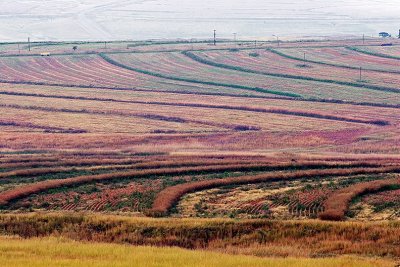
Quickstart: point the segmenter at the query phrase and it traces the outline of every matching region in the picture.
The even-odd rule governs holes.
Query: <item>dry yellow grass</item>
[[[47,238],[43,239],[24,239],[5,237],[0,237],[0,266],[16,267],[27,266],[33,267],[46,266],[102,267],[109,266],[119,267],[128,266],[156,267],[203,266],[218,266],[222,267],[227,266],[265,266],[284,267],[282,266],[311,267],[332,267],[336,266],[359,267],[375,266],[380,267],[393,266],[393,262],[387,260],[375,259],[367,259],[352,257],[324,258],[318,259],[296,258],[259,258],[250,256],[232,255],[202,251],[191,251],[178,248],[137,247],[133,246],[99,243],[85,243],[73,241],[65,239]]]

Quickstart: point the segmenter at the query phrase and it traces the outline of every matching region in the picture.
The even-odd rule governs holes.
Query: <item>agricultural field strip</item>
[[[133,64],[125,64],[118,61],[112,58],[112,54],[110,55],[102,53],[99,56],[109,63],[122,68],[156,77],[179,81],[183,81],[188,82],[201,84],[210,85],[240,89],[276,95],[292,97],[301,97],[301,95],[291,92],[279,91],[261,87],[259,85],[247,84],[231,84],[232,79],[227,79],[225,73],[220,73],[219,77],[225,79],[222,81],[217,79],[217,80],[212,81],[208,79],[203,79],[199,80],[193,77],[184,77],[168,74],[173,66],[166,68],[167,73],[156,72],[144,68],[149,66],[142,62],[140,63],[145,65],[138,69],[137,66]],[[194,68],[189,64],[187,65],[183,65],[184,68]],[[158,62],[157,67],[158,72],[159,70],[160,64]],[[245,78],[242,74],[242,79]],[[249,80],[249,77],[245,77]],[[134,54],[130,54],[131,56]],[[254,82],[254,78],[252,81]]]
[[[229,212],[254,216],[273,214],[275,219],[280,217],[275,217],[276,213],[285,213],[290,214],[295,217],[303,215],[308,213],[308,216],[313,215],[323,210],[321,201],[333,190],[328,189],[305,191],[301,191],[304,187],[300,185],[306,181],[296,181],[282,186],[280,182],[264,184],[259,184],[259,187],[252,187],[255,185],[246,185],[227,189],[223,188],[206,190],[186,195],[181,199],[177,205],[179,214],[185,216],[196,216],[198,212],[197,207],[203,203],[205,204],[207,213],[218,214],[225,214]],[[333,181],[329,178],[324,181],[317,180],[319,185],[323,184],[326,185]],[[284,200],[275,199],[279,196],[283,196]],[[281,207],[287,207],[287,211],[283,212]]]
[[[118,88],[117,89],[104,87],[68,87],[63,90],[64,93],[69,93],[68,95],[64,94],[60,95],[57,90],[49,90],[52,89],[58,89],[61,85],[56,88],[50,86],[40,87],[37,85],[19,85],[15,88],[8,86],[8,82],[2,85],[0,81],[0,95],[16,95],[49,98],[61,98],[79,100],[106,101],[108,102],[131,103],[145,104],[160,103],[165,104],[165,102],[157,101],[144,101],[126,100],[126,98],[130,96],[127,94],[133,94],[136,99],[145,92],[146,98],[150,97],[160,99],[160,94],[164,94],[163,98],[171,98],[170,102],[179,98],[185,97],[187,95],[196,95],[201,99],[206,98],[211,100],[208,101],[219,101],[223,100],[233,102],[242,101],[246,101],[250,98],[258,103],[262,100],[283,101],[290,101],[291,105],[299,103],[308,103],[335,104],[337,108],[341,105],[364,106],[390,108],[400,108],[400,104],[376,103],[333,100],[327,99],[307,99],[280,97],[263,96],[253,95],[240,95],[220,93],[192,92],[173,91],[153,90],[152,91],[139,89],[126,90]],[[116,98],[116,89],[120,94],[123,93],[127,96]],[[94,97],[93,94],[101,94],[103,97]],[[261,103],[269,103],[272,101],[264,102]],[[105,97],[107,94],[111,97]],[[31,93],[28,91],[34,91]]]
[[[23,128],[36,129],[44,130],[50,132],[74,133],[84,133],[88,131],[82,129],[68,128],[56,127],[52,126],[35,124],[30,122],[19,122],[8,120],[0,120],[0,127],[3,126],[19,127]]]
[[[83,162],[76,165],[72,162],[68,164],[68,162],[55,162],[47,165],[48,168],[43,168],[42,164],[46,166],[46,162],[40,163],[33,163],[41,167],[33,168],[21,169],[3,172],[0,172],[0,178],[19,177],[32,176],[36,175],[70,171],[77,170],[112,169],[134,169],[138,170],[145,169],[153,169],[169,167],[169,168],[174,167],[212,166],[229,165],[249,165],[257,163],[260,164],[266,164],[261,161],[224,161],[218,162],[217,160],[199,161],[167,161],[138,163],[124,164],[119,163],[129,163],[129,159],[124,161],[112,161],[107,164],[114,163],[114,165],[104,165],[108,163],[104,160],[104,164],[93,166],[90,161]],[[0,169],[5,167],[9,168],[16,165],[11,163],[11,164],[0,165]],[[298,167],[303,166],[294,164],[286,167]],[[371,162],[370,167],[376,167],[380,164],[372,164]],[[312,163],[311,166],[321,166],[317,163]],[[71,165],[73,167],[59,167],[63,165]],[[90,165],[87,167],[80,167],[83,165]],[[331,166],[327,163],[324,163],[328,166]],[[22,165],[22,167],[26,167],[26,165]],[[93,163],[97,163],[94,160]],[[338,165],[334,163],[333,165]]]
[[[67,79],[70,79],[70,76],[67,76]],[[112,87],[109,89],[114,89]],[[94,87],[92,86],[94,85],[90,86],[90,87]],[[61,85],[59,84],[58,84],[56,85]],[[122,69],[121,67],[120,69]],[[95,71],[94,69],[93,71]]]
[[[116,116],[121,117],[134,117],[149,120],[159,121],[183,124],[189,123],[217,127],[230,130],[239,130],[239,132],[242,128],[245,130],[259,130],[259,127],[244,125],[223,123],[219,123],[211,121],[188,119],[174,116],[174,117],[163,115],[155,114],[147,113],[149,114],[133,112],[113,111],[110,110],[106,111],[99,110],[77,109],[59,108],[36,106],[27,106],[11,104],[9,105],[4,104],[0,104],[0,108],[6,108],[26,110],[34,110],[50,112],[71,113],[83,114],[98,115]],[[382,125],[388,125],[390,122],[382,121],[372,121],[353,119],[349,119],[345,118],[337,117],[327,115],[323,119],[349,122],[365,124]]]
[[[327,82],[334,81],[340,81],[353,83],[359,79],[359,69],[352,70],[344,69],[339,67],[320,64],[307,65],[302,62],[284,57],[268,51],[258,52],[259,57],[252,57],[245,53],[238,52],[234,53],[230,52],[216,52],[198,53],[186,52],[185,54],[194,58],[199,57],[206,62],[218,66],[245,71],[253,71],[256,73],[276,75],[282,74],[300,78],[305,77],[308,79],[316,79],[323,80]],[[386,87],[390,85],[396,87],[400,82],[400,75],[395,75],[391,73],[377,73],[365,70],[364,75],[368,80],[368,84]]]
[[[155,78],[147,73],[129,70],[108,63],[97,56],[95,59],[92,55],[90,68],[86,68],[81,70],[68,66],[69,69],[64,70],[67,66],[60,68],[56,68],[52,65],[47,71],[42,68],[47,64],[50,59],[44,58],[39,58],[30,62],[23,61],[21,66],[12,68],[11,66],[7,65],[5,61],[0,61],[0,67],[6,70],[2,75],[7,79],[2,81],[7,82],[41,84],[63,86],[86,86],[95,87],[107,85],[107,88],[111,89],[123,86],[121,89],[134,89],[138,84],[132,86],[132,82],[137,80],[140,76],[140,81],[139,86],[144,86],[149,83],[154,85],[157,89],[157,85],[156,81],[166,79],[162,77]],[[207,85],[217,86],[244,90],[259,91],[265,93],[267,91],[250,87],[227,84],[212,83]],[[95,80],[95,84],[88,83],[87,78],[88,76]],[[103,76],[108,76],[113,79],[111,81],[103,79]],[[116,80],[116,77],[126,78],[126,81]],[[183,79],[178,81],[193,83],[192,81]],[[66,57],[57,60],[71,61]],[[299,96],[297,95],[288,93],[283,95],[292,96]],[[104,72],[100,67],[107,68]],[[39,68],[42,72],[37,72]],[[205,83],[197,82],[196,83],[204,84]],[[19,63],[22,60],[18,59]]]
[[[366,91],[366,89],[380,91],[396,93],[400,93],[400,89],[395,87],[391,87],[379,85],[371,85],[359,82],[345,81],[336,80],[332,79],[328,79],[310,76],[295,75],[288,73],[282,73],[262,71],[250,68],[252,66],[244,66],[246,67],[235,65],[222,63],[207,59],[190,52],[184,52],[183,54],[197,62],[205,64],[211,66],[226,69],[238,71],[246,73],[252,73],[267,76],[278,77],[286,79],[303,80],[316,82],[330,84],[334,84],[346,86],[350,88],[360,88]],[[283,56],[283,54],[277,51],[276,54]],[[301,59],[297,59],[300,65]],[[394,80],[391,84],[396,84]],[[302,62],[304,63],[304,59]]]
[[[378,57],[400,60],[400,51],[398,50],[399,46],[383,47],[382,46],[376,47],[367,46],[363,47],[355,46],[346,46],[345,48],[350,50],[357,51],[356,52],[365,54]],[[387,53],[390,52],[384,49],[387,48],[395,51],[389,51],[392,53]],[[383,48],[383,52],[378,50]]]
[[[166,168],[143,170],[136,170],[124,172],[120,172],[105,174],[80,176],[72,178],[58,179],[44,181],[31,184],[11,190],[3,192],[0,196],[0,204],[6,204],[12,200],[48,190],[49,189],[81,184],[105,180],[142,178],[145,177],[159,175],[178,175],[196,173],[211,173],[227,171],[271,171],[290,168],[293,168],[293,166],[286,164],[279,166],[272,166],[269,164],[234,164],[234,165],[181,167],[175,168]],[[390,171],[393,172],[400,169],[396,166],[382,167],[377,168],[368,164],[362,163],[360,164],[346,164],[347,169],[335,169],[337,170],[341,170],[345,173],[351,171],[364,173],[359,166],[364,166],[363,170],[367,173],[384,172]],[[335,164],[320,165],[310,164],[310,167],[319,168],[333,167],[338,166],[339,168],[344,166]],[[264,177],[270,177],[268,179],[275,179],[277,174],[273,174],[261,175],[261,179],[265,179]],[[239,179],[238,182],[247,178],[243,177],[242,179],[238,178],[222,179],[213,181],[221,181]],[[294,172],[301,174],[293,177],[294,178],[298,178],[304,173],[307,177],[307,172]],[[258,179],[259,176],[252,177],[248,182]],[[311,174],[318,175],[319,172],[310,171]],[[334,169],[330,170],[335,173]],[[294,167],[295,169],[300,166]],[[161,195],[166,193],[160,193]]]
[[[381,57],[377,55],[366,54],[350,48],[344,47],[339,48],[316,48],[305,51],[304,49],[300,51],[293,51],[293,49],[269,49],[271,52],[286,58],[304,62],[304,57],[302,58],[304,51],[309,58],[305,60],[307,62],[346,69],[353,69],[357,70],[361,67],[366,71],[379,73],[400,74],[398,67],[400,67],[400,62],[395,59]],[[376,67],[371,67],[374,63]],[[298,54],[301,53],[301,56]]]
[[[294,79],[289,78],[282,82],[282,78],[269,75],[256,74],[213,66],[193,59],[180,53],[162,54],[156,54],[154,53],[145,57],[135,54],[126,55],[122,58],[115,58],[115,55],[110,55],[100,54],[104,59],[115,65],[136,71],[141,71],[153,76],[168,78],[174,80],[179,80],[203,82],[206,84],[212,79],[212,83],[218,82],[231,83],[231,81],[241,81],[239,88],[243,86],[251,90],[259,90],[256,88],[265,88],[265,84],[269,84],[268,88],[281,90],[276,92],[276,94],[291,92],[298,94],[297,97],[314,99],[318,98],[323,99],[357,101],[375,102],[379,103],[394,99],[399,92],[400,94],[400,89],[392,88],[385,90],[386,94],[382,94],[382,87],[377,90],[372,90],[361,86],[356,87],[345,84],[341,85],[337,84],[322,83],[326,86],[317,86],[317,82],[313,81],[297,79],[296,83],[288,83]],[[171,74],[172,69],[181,75]],[[364,94],[367,90],[370,94]],[[247,87],[251,84],[252,88]],[[238,86],[236,82],[234,86]]]
[[[218,105],[195,103],[176,103],[152,101],[117,100],[113,99],[89,98],[68,96],[50,96],[48,97],[68,100],[71,99],[82,101],[96,101],[134,104],[168,106],[178,106],[184,108],[216,109],[225,110],[230,110],[250,112],[274,114],[312,118],[316,119],[331,120],[349,122],[370,124],[377,125],[390,125],[389,121],[382,119],[369,119],[371,114],[363,118],[359,116],[350,117],[342,115],[332,115],[324,110],[324,112],[312,112],[296,109],[283,109],[276,107],[270,107],[266,108],[246,106]],[[162,120],[186,123],[186,122],[195,123],[213,126],[230,129],[235,129],[241,125],[238,125],[222,123],[178,117],[179,114],[171,114],[174,116],[160,115],[153,113],[129,113],[120,111],[104,110],[100,111],[87,109],[56,108],[41,106],[29,106],[8,104],[0,104],[1,107],[15,108],[59,112],[65,112],[112,115],[123,116],[136,116],[147,119]],[[6,94],[3,95],[12,95],[18,97],[36,97],[41,98],[43,95],[38,96],[34,94]]]
[[[100,61],[100,58],[92,59],[90,65],[85,64],[86,68],[85,68],[74,63],[67,58],[63,58],[69,65],[53,58],[47,59],[41,58],[23,65],[23,69],[12,68],[3,62],[2,66],[11,73],[16,72],[17,74],[13,76],[8,76],[10,83],[14,80],[17,82],[21,82],[21,80],[14,77],[25,77],[26,82],[49,82],[54,83],[55,81],[59,81],[71,84],[71,80],[74,81],[76,86],[84,86],[87,82],[87,77],[90,77],[96,81],[96,79],[100,79],[104,83],[101,85],[108,85],[106,89],[117,89],[116,84],[127,86],[119,89],[135,89],[132,85],[132,81],[153,82],[154,78],[150,79],[145,79],[142,74],[133,73],[109,64],[96,65],[96,61]],[[119,76],[128,79],[123,82],[116,80]],[[39,61],[43,64],[47,64],[47,69],[45,69],[36,61]],[[48,65],[49,60],[53,61],[53,65]],[[80,60],[80,63],[84,63],[86,60]],[[40,74],[36,71],[40,69]],[[101,70],[105,68],[107,69],[105,71]],[[59,65],[55,66],[55,62]],[[137,79],[139,75],[141,79]],[[104,77],[108,78],[110,79],[105,79]]]
[[[356,197],[361,194],[378,192],[388,186],[393,185],[400,185],[400,177],[393,179],[380,180],[361,183],[356,184],[352,186],[341,189],[334,192],[326,199],[324,203],[325,211],[318,216],[322,219],[329,220],[342,220],[345,218],[345,214],[349,207],[351,201]]]
[[[36,60],[29,61],[18,68],[13,68],[3,63],[1,66],[6,68],[10,73],[17,72],[17,74],[8,78],[11,80],[15,79],[15,77],[24,77],[25,72],[29,74],[27,81],[44,81],[51,82],[58,81],[70,83],[74,83],[78,85],[81,83],[86,84],[88,83],[88,78],[93,78],[95,83],[98,79],[105,83],[104,84],[112,87],[119,83],[114,79],[110,81],[103,78],[104,72],[99,69],[97,70],[103,75],[98,75],[94,76],[90,74],[90,69],[88,69],[84,72],[69,66],[61,63],[53,58],[49,59],[43,59],[39,59],[40,63]],[[132,81],[137,81],[131,77]],[[53,63],[49,63],[51,59]],[[42,70],[39,73],[38,70]]]
[[[400,172],[400,166],[391,166],[389,167],[374,168],[368,169],[364,168],[346,169],[338,169],[316,170],[300,171],[288,173],[271,173],[258,175],[237,177],[233,178],[227,178],[187,183],[169,187],[158,193],[154,201],[152,209],[149,213],[155,216],[164,216],[174,204],[183,196],[188,193],[221,186],[230,185],[235,185],[265,182],[271,181],[288,180],[301,179],[313,177],[328,177],[364,174],[385,173],[396,173]]]
[[[315,216],[324,209],[323,204],[327,196],[331,194],[337,187],[341,188],[368,180],[378,180],[379,177],[373,176],[350,176],[334,178],[330,177],[316,180],[315,179],[286,182],[282,185],[282,182],[275,182],[247,185],[243,185],[235,187],[230,186],[226,187],[209,189],[186,195],[179,202],[178,207],[183,208],[183,212],[178,213],[187,216],[196,216],[196,213],[200,212],[195,206],[201,209],[203,203],[206,207],[203,211],[208,214],[227,214],[227,212],[237,213],[240,218],[248,218],[245,216],[261,216],[269,214],[271,219],[286,219],[303,216],[308,217],[312,215]],[[379,179],[383,179],[392,178],[394,175],[381,175]],[[286,207],[284,212],[281,207]],[[253,214],[255,208],[257,212]]]

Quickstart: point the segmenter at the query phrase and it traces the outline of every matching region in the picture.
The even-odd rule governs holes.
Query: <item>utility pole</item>
[[[278,47],[280,46],[279,37],[276,35],[272,35],[276,37],[277,41]]]
[[[237,46],[237,33],[233,33],[234,39],[235,49]]]
[[[362,41],[364,45],[365,43],[365,35],[363,33],[363,38]]]
[[[104,41],[104,49],[107,49],[107,41]]]
[[[28,39],[28,51],[31,51],[30,38],[29,36]]]
[[[18,52],[20,55],[21,50],[20,52],[20,44],[18,42]]]
[[[255,40],[254,43],[254,47],[256,50],[257,46],[257,40]]]
[[[216,46],[216,30],[214,30],[214,46]]]

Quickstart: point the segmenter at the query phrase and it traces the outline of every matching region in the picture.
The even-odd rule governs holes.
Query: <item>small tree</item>
[[[73,50],[76,51],[78,48],[78,46],[73,46]]]

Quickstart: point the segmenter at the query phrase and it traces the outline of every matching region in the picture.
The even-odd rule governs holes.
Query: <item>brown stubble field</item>
[[[278,49],[274,43],[266,43],[254,50],[247,42],[242,44],[224,43],[216,48],[204,43],[135,44],[128,48],[126,43],[110,44],[108,51],[100,48],[100,44],[82,45],[89,53],[68,53],[64,45],[51,45],[51,56],[42,57],[36,54],[46,50],[46,45],[38,46],[31,54],[15,55],[11,50],[0,55],[0,226],[8,224],[13,233],[28,237],[35,236],[35,227],[22,233],[21,227],[34,216],[38,216],[38,230],[42,224],[42,216],[68,227],[65,218],[59,220],[53,213],[69,216],[99,216],[87,218],[88,227],[95,227],[93,220],[101,224],[106,215],[143,217],[173,217],[186,223],[182,228],[167,227],[165,243],[154,231],[141,245],[175,245],[188,248],[203,248],[222,251],[233,253],[267,256],[330,256],[342,253],[397,259],[400,255],[390,242],[399,242],[387,236],[400,217],[397,209],[400,200],[396,196],[399,188],[400,158],[400,92],[397,81],[399,74],[392,70],[396,63],[397,42],[390,53],[392,59],[378,54],[379,40],[369,40],[363,51],[356,50],[357,40],[320,42],[286,42]],[[207,232],[211,217],[228,223],[228,217],[239,221],[232,238],[221,239],[218,233],[212,233],[209,240],[188,241],[188,225],[195,225]],[[329,230],[325,239],[309,239],[306,243],[321,242],[323,249],[307,248],[300,252],[305,236],[291,227],[299,222],[306,232]],[[352,58],[356,64],[364,60],[367,64],[374,62],[373,69],[365,71],[369,82],[353,79]],[[373,228],[377,236],[361,236],[363,244],[351,247],[351,241],[358,229]],[[265,231],[293,232],[294,246],[290,247],[290,237],[278,238],[279,234],[268,236]],[[295,57],[308,50],[310,68],[301,66],[305,62]],[[320,221],[364,221],[366,217],[380,222],[376,224]],[[99,230],[97,241],[108,241],[113,238]],[[264,251],[268,237],[274,242],[268,253]],[[20,225],[7,222],[13,216],[20,216]],[[114,238],[118,242],[125,239],[125,230]],[[269,222],[284,222],[286,226],[263,225]],[[55,235],[50,226],[49,231],[37,236]],[[127,243],[140,244],[136,239],[127,238]],[[257,229],[256,237],[249,234],[248,229]],[[374,238],[381,244],[380,248],[371,244]],[[217,223],[222,234],[227,230]],[[340,228],[350,233],[340,235]],[[194,217],[187,224],[187,217]]]

